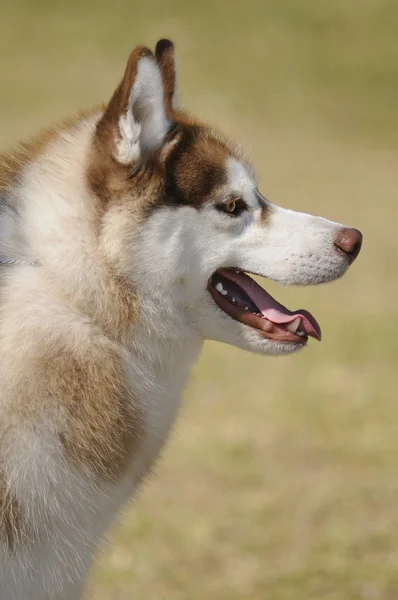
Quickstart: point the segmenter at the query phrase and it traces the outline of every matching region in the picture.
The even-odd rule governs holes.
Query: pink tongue
[[[321,330],[319,325],[313,316],[307,310],[299,310],[292,312],[280,304],[267,292],[250,277],[244,273],[231,270],[219,270],[222,276],[232,281],[245,291],[245,292],[258,308],[264,317],[276,324],[287,324],[293,321],[298,317],[302,318],[300,329],[307,335],[313,337],[318,340],[321,340]]]

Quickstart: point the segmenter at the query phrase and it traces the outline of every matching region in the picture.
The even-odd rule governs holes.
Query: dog
[[[293,353],[303,348],[310,337],[321,340],[321,329],[313,316],[305,310],[291,311],[280,304],[249,275],[259,275],[287,285],[311,285],[332,281],[342,276],[361,250],[361,232],[321,218],[280,208],[260,194],[253,168],[241,150],[212,128],[178,107],[174,45],[168,40],[158,41],[155,52],[140,45],[131,52],[123,78],[109,103],[65,122],[0,157],[0,378],[0,600],[76,600],[82,597],[86,577],[98,545],[121,507],[125,505],[150,469],[166,439],[177,412],[183,387],[206,338],[265,355]]]

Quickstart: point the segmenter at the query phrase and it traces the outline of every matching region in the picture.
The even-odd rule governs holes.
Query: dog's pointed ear
[[[173,111],[177,109],[177,85],[176,62],[175,48],[173,43],[167,39],[162,39],[157,42],[155,54],[160,68],[164,88],[166,109],[168,115],[172,115]]]
[[[166,112],[165,96],[162,78],[159,65],[155,57],[148,47],[138,46],[130,55],[123,79],[109,103],[97,128],[98,135],[103,138],[105,136],[107,144],[110,143],[114,158],[122,164],[128,164],[140,160],[161,146],[170,126]]]

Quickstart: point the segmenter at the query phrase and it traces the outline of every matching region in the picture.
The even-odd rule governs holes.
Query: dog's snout
[[[349,258],[352,263],[357,257],[361,249],[363,236],[359,230],[352,228],[343,228],[338,231],[334,244],[338,251],[342,253]]]

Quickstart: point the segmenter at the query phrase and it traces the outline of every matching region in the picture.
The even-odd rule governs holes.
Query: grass
[[[360,227],[366,236],[362,255],[343,281],[313,289],[281,289],[267,281],[267,288],[290,307],[308,306],[323,324],[324,340],[297,356],[265,359],[217,344],[208,344],[190,383],[179,422],[151,480],[113,531],[92,575],[87,598],[98,600],[126,600],[132,598],[179,600],[395,600],[398,596],[398,434],[397,371],[398,358],[397,279],[398,237],[396,233],[397,202],[398,48],[396,41],[398,6],[393,0],[275,0],[243,2],[132,2],[17,0],[3,4],[0,25],[1,79],[0,116],[3,146],[78,108],[108,98],[121,75],[129,51],[138,42],[154,44],[157,38],[166,35],[176,39],[180,56],[182,95],[187,106],[220,125],[249,150],[258,169],[262,192],[275,202]]]

